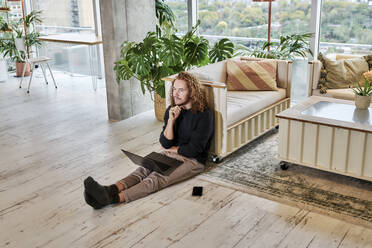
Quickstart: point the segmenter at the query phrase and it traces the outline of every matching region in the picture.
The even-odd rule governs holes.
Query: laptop
[[[177,167],[183,163],[182,161],[177,160],[173,158],[171,158],[159,153],[153,152],[144,157],[138,155],[125,150],[121,149],[123,153],[125,153],[132,162],[138,165],[148,169],[151,171],[155,171],[163,175],[169,176]]]

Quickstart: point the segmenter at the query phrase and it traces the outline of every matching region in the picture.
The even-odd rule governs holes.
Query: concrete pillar
[[[138,81],[133,79],[117,83],[114,68],[114,64],[120,57],[120,46],[125,41],[141,41],[146,35],[148,31],[155,31],[156,20],[155,11],[155,0],[100,0],[100,9],[104,56],[106,87],[107,95],[108,115],[110,120],[122,120],[137,114],[151,109],[154,105],[149,94],[143,95]]]

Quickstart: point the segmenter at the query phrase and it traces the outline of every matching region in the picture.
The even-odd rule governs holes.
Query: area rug
[[[320,212],[335,217],[340,217],[345,220],[349,220],[354,223],[367,225],[368,227],[372,227],[372,182],[336,174],[298,165],[290,164],[289,169],[285,171],[281,170],[279,164],[280,161],[276,159],[278,143],[278,130],[274,129],[258,139],[243,147],[226,158],[219,164],[208,163],[204,175],[214,182],[228,182],[239,190],[245,191],[259,196],[297,206],[298,207]]]

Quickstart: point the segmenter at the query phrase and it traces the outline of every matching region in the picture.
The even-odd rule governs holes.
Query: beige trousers
[[[126,202],[130,202],[148,195],[152,193],[160,190],[168,186],[192,177],[204,171],[204,165],[200,163],[195,159],[191,159],[172,152],[166,151],[162,151],[163,154],[184,162],[178,167],[168,176],[163,175],[157,172],[151,171],[143,167],[138,167],[136,170],[126,177],[117,182],[121,183],[124,187],[123,194]]]

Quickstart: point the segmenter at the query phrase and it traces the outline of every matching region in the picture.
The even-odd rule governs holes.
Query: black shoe
[[[100,209],[104,206],[99,203],[91,196],[85,191],[87,190],[84,190],[84,198],[87,204],[94,208],[95,209]]]
[[[105,187],[96,182],[92,177],[89,177],[84,180],[84,184],[86,193],[92,197],[97,202],[103,206],[101,207],[108,205],[112,203],[112,200],[107,191]]]

